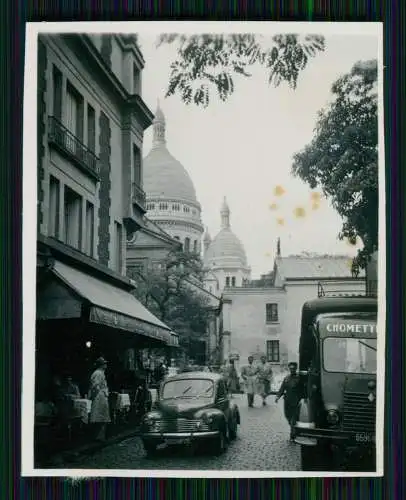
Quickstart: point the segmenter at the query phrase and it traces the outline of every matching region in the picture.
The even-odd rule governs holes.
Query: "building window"
[[[268,303],[270,304],[266,304],[266,322],[269,323],[274,322],[278,322],[278,305],[274,303]]]
[[[230,277],[226,277],[226,287],[229,287],[230,285]]]
[[[62,73],[54,65],[52,70],[53,86],[53,116],[60,121],[62,116]]]
[[[142,182],[141,173],[141,156],[139,148],[135,145],[133,145],[133,163],[134,181],[137,186],[141,187]]]
[[[49,193],[49,214],[48,231],[48,235],[59,239],[59,223],[60,201],[60,184],[59,180],[52,176],[50,176]]]
[[[95,111],[93,107],[88,104],[87,109],[87,145],[89,149],[93,152],[95,152],[96,136],[96,124]]]
[[[151,203],[150,202],[147,206],[147,210],[154,210],[155,208],[155,204]]]
[[[116,247],[115,258],[116,256],[115,264],[115,268],[120,274],[122,270],[123,257],[122,252],[123,254],[122,235],[123,237],[122,231],[122,227],[120,223],[116,222],[115,223],[115,237]]]
[[[194,252],[197,253],[198,249],[197,243],[198,244],[197,240],[194,240],[193,249]]]
[[[183,206],[183,210],[185,213],[189,213],[190,212],[190,208],[186,206]]]
[[[136,65],[137,64],[133,64],[133,94],[140,94],[140,72]]]
[[[235,287],[236,285],[236,279],[233,275],[231,282],[232,282],[232,287]]]
[[[78,249],[81,249],[82,217],[82,200],[80,196],[65,185],[64,200],[64,240],[66,244]]]
[[[77,138],[81,141],[83,141],[83,98],[69,82],[67,83],[66,102],[66,126],[69,131]]]
[[[271,340],[267,341],[267,358],[268,362],[274,362],[276,363],[280,362],[279,340]]]
[[[186,237],[188,238],[185,238],[185,243],[184,250],[185,252],[189,252],[190,250],[190,238]]]
[[[94,253],[94,205],[88,201],[86,203],[86,228],[85,253],[92,257],[93,257]]]
[[[162,210],[168,210],[168,204],[166,203],[160,203],[159,205],[159,209]]]
[[[180,209],[180,205],[178,204],[173,204],[172,206],[172,210],[177,211],[181,210]]]

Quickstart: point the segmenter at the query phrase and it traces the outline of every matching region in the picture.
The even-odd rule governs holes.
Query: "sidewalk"
[[[124,430],[107,438],[104,442],[97,442],[93,441],[77,447],[57,453],[49,457],[47,461],[38,465],[41,468],[52,468],[56,467],[58,468],[76,460],[81,456],[91,454],[113,444],[115,444],[128,438],[137,436],[139,433],[139,426],[136,426],[131,429]]]

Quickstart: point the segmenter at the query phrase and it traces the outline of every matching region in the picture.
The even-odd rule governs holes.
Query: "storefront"
[[[36,423],[47,422],[49,407],[55,406],[55,395],[68,380],[78,388],[78,396],[72,407],[77,413],[70,411],[69,416],[73,416],[84,424],[88,423],[91,402],[87,399],[90,377],[95,367],[95,360],[101,356],[108,360],[106,377],[110,393],[115,399],[112,404],[112,418],[120,405],[124,405],[124,410],[130,412],[136,399],[136,394],[146,377],[141,357],[142,351],[147,348],[165,348],[169,353],[178,347],[178,336],[148,310],[127,290],[102,279],[64,262],[51,258],[44,267],[39,265],[37,279],[36,330],[35,356],[36,360],[36,388],[35,393]]]

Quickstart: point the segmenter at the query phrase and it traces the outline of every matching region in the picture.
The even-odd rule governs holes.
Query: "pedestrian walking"
[[[248,356],[248,364],[242,368],[241,375],[245,383],[245,388],[247,395],[248,403],[248,407],[252,408],[253,407],[256,385],[256,380],[258,372],[258,368],[252,364],[254,359],[253,356]]]
[[[290,371],[289,375],[285,377],[277,394],[275,401],[277,403],[282,396],[284,397],[284,414],[290,426],[290,440],[293,441],[295,436],[295,432],[294,428],[297,420],[297,414],[299,401],[302,397],[302,387],[299,375],[297,373],[297,362],[290,362],[288,365]]]
[[[104,441],[106,437],[106,425],[111,422],[109,407],[109,392],[105,375],[105,371],[107,367],[107,362],[102,356],[96,360],[95,369],[90,378],[89,398],[92,402],[90,416],[90,423],[94,424],[96,440]]]
[[[258,368],[258,392],[261,396],[263,401],[263,406],[265,406],[267,397],[270,393],[270,389],[272,377],[273,373],[270,365],[267,361],[266,356],[262,355],[261,358],[261,362]]]

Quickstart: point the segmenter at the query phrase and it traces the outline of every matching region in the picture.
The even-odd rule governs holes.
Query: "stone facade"
[[[110,159],[111,149],[110,144],[111,134],[109,120],[105,114],[101,111],[100,116],[100,126],[99,144],[100,150],[100,176],[99,199],[99,225],[98,234],[99,238],[98,249],[98,257],[100,262],[104,265],[108,266],[110,258],[109,243],[110,245],[110,214],[111,200],[110,196],[111,188],[111,183],[110,179],[111,171]]]
[[[288,361],[298,361],[299,340],[302,308],[305,302],[317,298],[321,288],[326,295],[365,295],[365,277],[352,278],[348,266],[349,257],[322,257],[306,258],[296,257],[284,259],[278,255],[273,273],[273,286],[269,286],[268,280],[263,281],[267,285],[261,285],[251,282],[242,287],[226,288],[223,293],[223,358],[228,360],[229,356],[240,357],[236,364],[238,369],[247,362],[248,355],[252,354],[258,357],[263,353],[274,366],[284,369]]]

